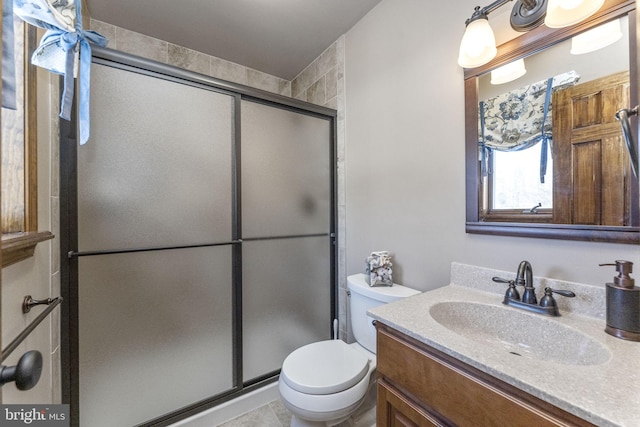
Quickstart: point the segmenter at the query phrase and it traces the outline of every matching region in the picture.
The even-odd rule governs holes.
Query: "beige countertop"
[[[599,426],[640,427],[640,343],[622,340],[605,333],[604,306],[605,288],[534,277],[539,298],[545,286],[572,290],[577,294],[577,298],[556,297],[561,311],[561,317],[543,316],[503,305],[502,300],[506,285],[491,282],[492,275],[512,279],[513,273],[453,263],[450,285],[375,308],[368,313],[373,318],[516,387]],[[430,314],[430,308],[440,303],[453,301],[469,302],[494,306],[519,312],[513,316],[541,316],[545,319],[542,325],[554,326],[547,322],[558,322],[560,331],[569,329],[587,335],[610,353],[596,364],[572,364],[572,354],[565,355],[563,363],[532,355],[525,357],[510,354],[505,347],[495,343],[479,344],[479,340],[455,332],[439,323]],[[561,333],[551,339],[563,340]],[[514,327],[507,324],[498,327]]]

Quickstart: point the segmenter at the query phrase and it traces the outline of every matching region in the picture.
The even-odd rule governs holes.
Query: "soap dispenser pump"
[[[633,263],[629,261],[619,260],[612,264],[599,264],[602,266],[615,266],[619,276],[614,277],[613,283],[606,283],[606,327],[605,332],[618,338],[633,341],[640,341],[640,287],[634,287],[634,280],[630,275],[632,269]]]

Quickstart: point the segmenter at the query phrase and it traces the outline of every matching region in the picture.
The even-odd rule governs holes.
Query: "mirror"
[[[587,21],[572,27],[552,30],[542,26],[500,46],[497,58],[485,66],[465,70],[467,209],[467,232],[472,233],[629,243],[640,244],[640,226],[638,178],[632,173],[620,123],[614,117],[619,108],[630,108],[638,103],[637,57],[634,1],[606,1],[602,9]],[[572,37],[593,28],[619,20],[623,36],[611,45],[593,52],[576,55],[569,54]],[[491,71],[520,59],[526,63],[526,74],[512,81],[491,85]]]

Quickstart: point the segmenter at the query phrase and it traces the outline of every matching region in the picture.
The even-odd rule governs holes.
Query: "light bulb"
[[[545,20],[545,25],[550,28],[560,28],[570,26],[580,22],[597,12],[604,3],[604,0],[548,0],[546,15]]]
[[[601,25],[578,35],[572,38],[571,49],[570,53],[576,55],[592,52],[610,45],[614,43],[622,37],[621,24],[619,19]]]
[[[495,57],[497,51],[495,43],[495,37],[493,31],[490,26],[487,19],[480,18],[473,21],[468,24],[464,35],[461,42],[458,62],[460,66],[467,68],[473,68],[485,64]]]
[[[496,85],[506,83],[515,80],[520,77],[526,74],[526,70],[525,66],[524,59],[521,58],[504,65],[491,71],[491,84]]]

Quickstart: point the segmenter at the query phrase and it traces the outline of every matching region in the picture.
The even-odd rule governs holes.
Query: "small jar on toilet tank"
[[[392,259],[388,251],[377,251],[371,253],[367,258],[365,264],[365,274],[367,282],[370,286],[392,286],[393,284]]]

